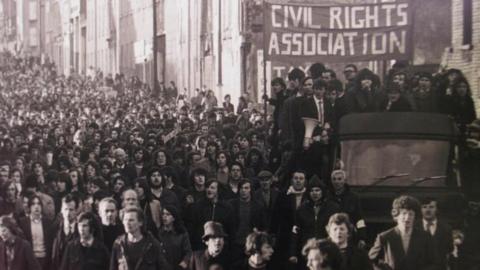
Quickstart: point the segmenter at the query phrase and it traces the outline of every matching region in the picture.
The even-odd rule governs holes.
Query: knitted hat
[[[326,187],[325,183],[316,175],[313,175],[310,179],[308,183],[308,188],[309,192],[312,188],[316,187],[318,187],[323,191],[324,191]]]

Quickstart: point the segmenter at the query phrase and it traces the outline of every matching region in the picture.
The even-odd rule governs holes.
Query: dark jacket
[[[134,180],[139,177],[145,176],[148,174],[146,173],[148,170],[147,166],[144,162],[142,169],[140,171],[140,173],[137,173],[137,172],[134,161],[125,167],[124,172],[127,177],[128,180],[126,180],[130,183],[134,184]]]
[[[297,118],[295,118],[295,122],[297,126],[294,130],[294,145],[295,149],[302,149],[303,145],[303,141],[305,136],[305,126],[302,119],[303,117],[318,119],[319,115],[316,103],[314,97],[309,97],[299,101],[297,105],[300,112]],[[325,98],[323,98],[323,111],[322,113],[323,123],[336,124],[335,113],[334,109],[329,101]],[[321,134],[321,129],[317,126],[314,131],[312,136],[316,136]]]
[[[212,265],[221,265],[223,270],[229,270],[230,262],[229,258],[225,252],[225,246],[224,249],[217,257],[213,258],[208,254],[207,250],[199,250],[192,253],[189,259],[187,270],[209,270]]]
[[[169,262],[173,269],[180,269],[179,265],[182,261],[187,263],[190,255],[192,251],[190,242],[188,232],[185,231],[180,233],[175,231],[167,231],[160,229],[158,238],[163,245],[165,252],[167,261]]]
[[[446,270],[447,260],[448,255],[452,252],[453,248],[452,230],[450,226],[446,223],[441,220],[437,220],[437,227],[433,236],[434,245],[437,251],[438,257],[439,255],[439,260],[442,266],[441,270]]]
[[[384,100],[381,104],[381,111],[396,112],[407,112],[412,111],[412,107],[408,100],[403,96],[399,96],[401,97],[396,101],[391,104],[389,108],[388,106],[389,102],[388,98]]]
[[[311,238],[321,239],[327,237],[326,226],[331,215],[332,215],[340,211],[340,207],[336,203],[329,200],[324,200],[319,206],[320,208],[317,214],[315,214],[314,207],[314,203],[310,201],[302,206],[296,211],[295,220],[295,226],[292,230],[292,241],[290,247],[290,256],[299,256],[301,249],[310,237]]]
[[[192,235],[190,235],[191,239],[192,249],[195,250],[202,248],[203,244],[201,238],[203,234],[203,228],[204,224],[208,221],[214,221],[218,222],[222,224],[227,235],[232,236],[233,221],[232,212],[231,208],[229,204],[223,201],[218,201],[214,203],[207,199],[205,199],[195,203],[192,207],[191,215],[192,214],[191,218],[187,223],[189,231]]]
[[[275,100],[274,98],[269,99],[269,104],[275,107],[273,112],[274,126],[278,129],[280,117],[280,113],[282,110],[285,100],[289,97],[290,97],[289,93],[290,92],[285,89],[277,93]]]
[[[299,119],[299,111],[301,104],[305,98],[303,97],[298,97],[293,95],[286,99],[282,108],[279,118],[279,127],[281,130],[281,141],[286,144],[289,143],[293,143],[295,139],[294,136],[296,135],[293,133],[303,125],[296,120]]]
[[[14,244],[14,256],[11,267],[12,266],[11,270],[42,270],[40,265],[34,256],[32,248],[30,244],[25,240],[19,237],[15,237]],[[4,241],[0,241],[0,269],[5,269],[7,262],[6,251],[6,247]]]
[[[355,246],[349,245],[342,253],[344,256],[345,269],[348,270],[373,270],[373,266],[370,260],[366,251]]]
[[[359,238],[354,240],[366,240],[367,235],[366,234],[366,227],[359,229],[359,221],[363,220],[363,224],[365,222],[363,218],[363,213],[359,196],[355,193],[351,191],[349,186],[345,185],[344,191],[340,194],[336,194],[332,191],[331,199],[335,202],[340,206],[340,212],[348,213],[348,215],[353,226],[357,229],[355,237]]]
[[[263,205],[252,199],[250,202],[250,228],[252,233],[254,227],[258,230],[263,231],[267,230],[267,224],[265,212]],[[240,205],[240,199],[232,199],[230,203],[232,211],[232,223],[233,227],[232,229],[234,233],[237,232],[238,228],[240,215],[239,211]]]
[[[113,245],[114,241],[121,235],[124,234],[124,226],[118,223],[114,225],[105,226],[107,225],[101,225],[103,234],[103,242],[109,252],[111,252]]]
[[[279,254],[287,255],[289,251],[288,248],[290,245],[292,228],[295,223],[295,218],[296,206],[295,201],[296,199],[294,194],[281,193],[278,197],[275,207],[272,219],[271,228],[271,233],[275,234],[277,238],[275,250],[276,255],[281,255]],[[302,204],[306,203],[308,200],[306,192],[302,194],[301,203]]]
[[[62,261],[64,252],[67,246],[68,242],[78,238],[77,226],[74,226],[74,233],[67,236],[65,235],[63,227],[63,221],[60,221],[56,227],[57,232],[55,237],[53,241],[52,254],[52,269],[57,269],[59,268]]]
[[[46,266],[49,266],[49,264],[51,257],[52,244],[54,233],[52,227],[51,222],[44,217],[42,217],[43,236],[46,252],[46,256],[47,262]],[[26,217],[20,218],[18,222],[19,227],[21,228],[24,234],[26,240],[32,245],[33,245],[32,238],[31,225],[31,221],[30,217]]]
[[[76,239],[70,242],[69,242],[64,253],[61,265],[60,270],[101,270],[108,269],[109,263],[109,254],[107,249],[101,240],[94,239],[92,246],[86,248],[82,246],[79,239]]]
[[[280,191],[276,188],[272,187],[270,191],[270,197],[268,202],[266,202],[261,189],[256,190],[253,195],[253,200],[257,201],[257,202],[262,204],[265,210],[267,226],[267,229],[270,231],[273,214],[275,204],[280,193]]]
[[[349,112],[353,113],[372,112],[376,112],[380,111],[380,103],[384,100],[385,96],[381,91],[377,89],[373,89],[369,91],[360,89],[356,89],[348,94],[347,99],[348,108]]]
[[[135,269],[130,269],[125,265],[128,254],[125,254],[125,250],[127,250],[127,235],[125,234],[117,238],[117,239],[114,243],[110,260],[110,270],[128,269],[129,270],[162,270],[166,269],[169,270],[172,268],[168,263],[165,258],[165,253],[163,248],[159,242],[149,233],[143,235],[147,242],[147,244],[142,252],[142,256],[139,260]]]
[[[153,195],[152,193],[152,198],[157,200],[160,201],[161,205],[169,205],[174,206],[180,211],[182,210],[181,205],[179,200],[173,191],[170,190],[166,188],[163,188],[161,194],[161,195],[159,198]]]
[[[440,266],[432,238],[425,232],[422,229],[414,228],[411,235],[408,251],[406,255],[403,248],[402,241],[399,230],[395,227],[378,235],[373,246],[369,252],[369,257],[378,268],[388,270],[392,269],[397,270],[430,270],[439,269]]]
[[[421,93],[417,90],[413,95],[415,103],[416,109],[416,111],[420,112],[424,112],[439,113],[439,103],[437,95],[434,93],[434,89],[429,90],[431,91],[425,93]]]
[[[451,114],[457,124],[460,128],[461,133],[466,131],[466,125],[471,123],[472,121],[476,119],[476,114],[474,102],[471,96],[467,96],[463,98],[457,97],[456,96],[452,99],[452,103],[448,105],[450,106],[452,111]]]

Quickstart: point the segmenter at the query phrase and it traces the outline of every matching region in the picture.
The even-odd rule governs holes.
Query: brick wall
[[[480,1],[472,0],[473,4],[472,11],[473,15],[472,40],[472,46],[466,46],[462,44],[463,40],[463,0],[452,0],[452,37],[451,48],[447,48],[444,57],[444,64],[449,68],[457,68],[463,71],[469,81],[476,107],[477,114],[480,114]]]

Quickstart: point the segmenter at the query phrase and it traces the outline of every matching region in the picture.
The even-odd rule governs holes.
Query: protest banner
[[[307,70],[311,63],[320,62],[324,63],[365,61],[394,59],[399,60],[406,60],[411,59],[413,52],[412,32],[413,22],[412,10],[410,0],[398,0],[385,3],[328,5],[296,4],[281,4],[265,3],[264,30],[264,50],[265,60],[271,62],[271,73],[272,77],[283,75],[292,67],[303,67]]]

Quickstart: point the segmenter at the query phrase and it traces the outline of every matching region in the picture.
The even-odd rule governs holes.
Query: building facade
[[[475,102],[477,112],[480,111],[480,2],[473,0],[452,0],[452,37],[450,47],[446,48],[442,65],[447,68],[456,68],[462,70],[469,81],[472,92],[472,96]]]

